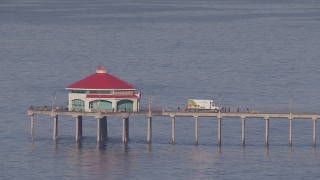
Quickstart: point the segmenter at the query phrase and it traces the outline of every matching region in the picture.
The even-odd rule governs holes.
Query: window
[[[113,94],[113,91],[109,90],[94,90],[90,91],[90,94]]]
[[[71,93],[77,93],[82,94],[86,94],[86,91],[84,90],[71,90]]]
[[[76,100],[72,100],[72,106],[75,107],[83,107],[84,105],[84,101],[79,99],[74,99]]]
[[[114,92],[116,93],[114,94],[132,94],[135,92],[131,90],[118,90]]]

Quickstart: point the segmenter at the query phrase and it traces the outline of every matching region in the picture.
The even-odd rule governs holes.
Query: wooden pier
[[[269,120],[273,118],[289,120],[289,145],[292,146],[292,135],[293,121],[294,119],[309,120],[313,120],[313,135],[312,144],[316,146],[316,124],[318,119],[320,119],[320,114],[305,114],[283,113],[262,113],[240,112],[196,112],[174,111],[163,111],[165,110],[155,111],[121,112],[107,112],[99,111],[93,112],[75,111],[71,111],[60,109],[30,108],[27,110],[31,120],[31,137],[34,138],[34,127],[35,115],[50,115],[53,119],[53,139],[55,142],[58,138],[58,116],[71,116],[75,118],[76,122],[76,130],[75,139],[78,143],[82,138],[82,117],[94,117],[97,121],[97,142],[99,143],[107,140],[108,135],[107,128],[107,117],[121,117],[123,121],[122,136],[122,142],[127,143],[129,139],[129,116],[139,116],[147,118],[147,142],[149,145],[152,141],[152,121],[154,116],[164,116],[170,118],[171,116],[172,126],[172,144],[175,144],[175,120],[179,117],[188,117],[195,118],[195,145],[198,145],[198,118],[201,117],[217,118],[218,145],[222,145],[222,122],[223,118],[239,118],[242,122],[242,145],[245,145],[245,131],[246,119],[251,118],[260,118],[265,120],[265,145],[269,145]]]

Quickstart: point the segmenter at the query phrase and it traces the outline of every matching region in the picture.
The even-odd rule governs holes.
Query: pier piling
[[[265,129],[265,145],[268,145],[269,137],[269,118],[264,119],[266,120]]]
[[[195,144],[197,147],[198,143],[198,116],[195,116]]]
[[[80,142],[82,139],[82,116],[77,116],[76,119],[76,134],[75,136],[76,142]]]
[[[317,119],[315,118],[313,118],[313,144],[315,147],[316,143],[316,125],[317,121],[316,123]]]
[[[172,144],[175,144],[175,116],[171,116],[172,120]]]
[[[101,118],[97,118],[97,143],[100,143],[101,141]]]
[[[122,141],[125,145],[128,141],[129,139],[129,117],[123,117],[123,121],[122,136]]]
[[[242,144],[244,147],[245,143],[245,118],[242,118]]]
[[[218,117],[218,144],[220,147],[221,143],[221,124],[222,118],[220,117]]]
[[[34,116],[32,115],[30,116],[31,122],[31,139],[34,140]]]
[[[56,141],[57,140],[58,132],[58,116],[56,116],[58,115],[54,116],[53,123],[53,140]]]
[[[102,127],[101,132],[102,140],[105,141],[106,141],[108,137],[107,124],[107,118],[105,115],[101,120],[101,129]]]
[[[97,143],[99,143],[103,141],[106,141],[108,135],[107,134],[107,117],[99,117],[101,118],[97,118]]]
[[[147,143],[150,144],[151,144],[152,138],[152,117],[148,117],[147,122]]]
[[[292,146],[292,139],[293,125],[293,120],[291,117],[289,120],[289,145]]]

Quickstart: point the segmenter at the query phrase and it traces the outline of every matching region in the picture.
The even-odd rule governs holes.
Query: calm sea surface
[[[222,147],[217,146],[217,119],[199,118],[199,146],[194,146],[194,118],[176,118],[176,144],[171,146],[171,121],[169,117],[155,117],[153,123],[153,145],[146,144],[146,119],[142,117],[130,117],[130,141],[126,146],[121,143],[122,120],[118,118],[108,118],[109,140],[102,146],[96,145],[96,120],[91,118],[84,118],[84,141],[80,144],[75,144],[75,120],[71,117],[60,117],[58,143],[52,142],[52,119],[47,116],[36,116],[34,142],[30,137],[30,120],[26,113],[28,105],[41,106],[50,105],[52,94],[56,92],[58,106],[66,105],[67,94],[65,87],[95,72],[96,67],[105,66],[110,73],[134,85],[143,95],[142,106],[146,107],[150,95],[155,92],[154,106],[169,108],[185,107],[188,98],[212,99],[217,103],[220,95],[222,106],[243,110],[247,108],[262,112],[289,112],[289,103],[291,94],[293,111],[303,113],[320,113],[320,1],[316,0],[175,0],[65,0],[1,0],[0,7],[0,179],[320,179],[319,147],[312,146],[312,121],[294,119],[293,146],[289,148],[289,121],[285,119],[270,119],[270,128],[269,147],[264,146],[264,119],[248,119],[246,123],[246,147],[241,147],[241,120],[234,118],[223,118],[222,131]],[[319,139],[320,126],[318,122],[318,134]]]

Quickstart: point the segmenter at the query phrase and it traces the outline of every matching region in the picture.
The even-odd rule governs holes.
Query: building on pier
[[[108,73],[104,67],[98,67],[95,74],[93,74],[67,87],[68,93],[68,106],[69,110],[83,111],[87,111],[89,112],[97,110],[106,111],[139,111],[140,107],[140,101],[141,93],[136,93],[136,89],[131,85]]]

